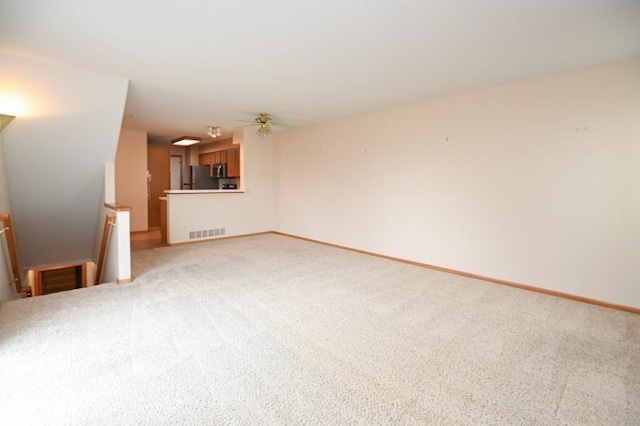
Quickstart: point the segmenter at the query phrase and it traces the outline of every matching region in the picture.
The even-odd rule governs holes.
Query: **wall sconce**
[[[2,114],[0,114],[0,133],[15,117],[13,116]]]
[[[172,146],[173,145],[182,146],[188,146],[196,144],[200,142],[202,138],[190,136],[184,136],[179,138],[178,138],[171,141]]]

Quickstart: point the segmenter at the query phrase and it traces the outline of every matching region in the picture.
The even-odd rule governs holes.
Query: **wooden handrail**
[[[95,279],[95,285],[101,284],[101,279],[102,271],[104,266],[108,242],[110,234],[111,226],[116,218],[116,213],[107,213],[105,217],[105,221],[103,231],[98,262]]]
[[[15,240],[11,218],[9,214],[0,214],[0,221],[4,223],[4,228],[10,259],[11,267],[13,275],[13,281],[15,285],[16,292],[21,293],[26,293],[28,297],[32,296],[31,288],[28,286],[23,287],[21,279],[20,270]]]

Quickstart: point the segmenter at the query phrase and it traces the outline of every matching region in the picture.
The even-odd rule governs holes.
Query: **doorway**
[[[171,180],[170,189],[173,190],[178,190],[182,189],[182,156],[178,155],[171,155],[170,174],[170,182]]]
[[[165,196],[164,191],[171,188],[170,175],[170,147],[166,146],[149,144],[147,152],[148,154],[148,207],[148,228],[156,228],[161,226],[161,206],[159,198]]]

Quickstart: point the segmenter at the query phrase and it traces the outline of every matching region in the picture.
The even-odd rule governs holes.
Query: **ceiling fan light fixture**
[[[256,132],[259,136],[266,138],[271,135],[271,127],[269,123],[261,123],[258,128]]]
[[[267,137],[271,135],[272,129],[272,119],[268,113],[260,113],[258,117],[254,121],[258,124],[258,128],[256,132],[259,136],[261,136],[266,139]]]
[[[185,136],[178,138],[171,141],[172,146],[173,145],[180,146],[188,146],[196,144],[200,142],[202,138],[191,136]]]
[[[208,126],[207,136],[208,134],[210,137],[215,138],[219,137],[222,135],[220,126]]]

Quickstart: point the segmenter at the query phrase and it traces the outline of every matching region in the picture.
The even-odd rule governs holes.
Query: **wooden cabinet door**
[[[206,153],[204,154],[199,154],[199,165],[207,165],[211,164],[210,157],[210,153]]]
[[[240,161],[239,148],[234,148],[236,149],[227,150],[226,155],[227,153],[227,177],[240,177]]]
[[[213,152],[212,154],[211,152],[212,160],[212,164],[216,164],[220,163],[220,152]]]
[[[220,163],[226,163],[228,162],[228,158],[227,153],[229,151],[224,150],[226,151],[221,151],[219,152],[220,156]]]

